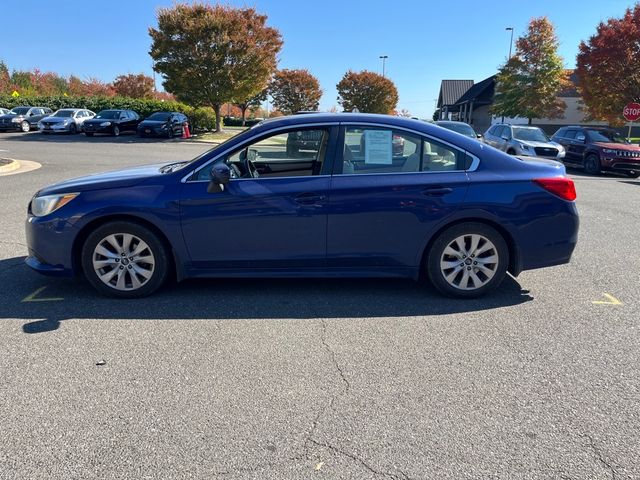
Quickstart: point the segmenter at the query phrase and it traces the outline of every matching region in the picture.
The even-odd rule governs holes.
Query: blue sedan
[[[191,277],[428,277],[435,288],[448,296],[475,297],[497,289],[507,273],[568,263],[576,244],[579,220],[575,204],[575,188],[561,164],[546,160],[520,160],[467,137],[425,122],[383,115],[355,114],[306,114],[265,121],[192,160],[160,165],[150,165],[69,180],[43,188],[30,201],[26,226],[29,254],[25,262],[39,273],[58,276],[83,275],[101,293],[117,297],[140,297],[153,293],[171,277],[178,280]]]

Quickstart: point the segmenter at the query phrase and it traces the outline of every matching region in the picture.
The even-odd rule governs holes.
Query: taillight
[[[534,179],[533,182],[553,194],[567,201],[573,201],[577,198],[574,181],[566,177],[555,177],[551,178]]]

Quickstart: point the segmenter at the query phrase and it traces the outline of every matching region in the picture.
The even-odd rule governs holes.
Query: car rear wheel
[[[169,259],[166,249],[156,234],[139,224],[121,221],[109,223],[94,230],[85,241],[81,254],[83,270],[87,279],[97,291],[105,295],[121,298],[135,298],[147,296],[157,290],[165,282],[169,269]]]
[[[22,121],[21,124],[21,128],[22,132],[29,132],[31,128],[29,122],[27,121]]]
[[[589,154],[585,160],[585,169],[587,173],[594,175],[598,175],[601,170],[600,160],[598,156],[594,154]]]
[[[507,245],[501,234],[493,228],[482,223],[471,222],[453,226],[440,234],[435,240],[428,254],[426,267],[428,276],[434,287],[442,293],[449,296],[467,298],[474,298],[485,294],[497,288],[505,277],[509,260],[509,254]]]

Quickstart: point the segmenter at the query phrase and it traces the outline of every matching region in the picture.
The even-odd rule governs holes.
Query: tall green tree
[[[279,31],[266,25],[267,16],[258,14],[254,8],[235,8],[228,6],[196,3],[192,4],[178,4],[169,8],[161,8],[158,12],[158,27],[149,29],[152,42],[150,54],[154,61],[154,69],[164,77],[164,88],[181,100],[193,105],[212,106],[216,114],[216,132],[221,130],[220,105],[239,99],[248,99],[265,89],[277,65],[277,55],[283,45]]]
[[[395,109],[398,102],[398,93],[394,83],[389,79],[382,76],[376,73],[365,70],[361,72],[348,71],[337,85],[338,96],[337,100],[342,106],[344,110],[350,112],[357,108],[359,112],[388,114],[392,113]]]
[[[622,111],[626,104],[633,101],[640,102],[640,74],[638,70],[640,59],[640,2],[632,9],[627,9],[622,18],[611,18],[597,26],[596,34],[590,37],[587,42],[581,41],[576,61],[577,65],[578,87],[589,118],[595,120],[603,120],[615,125],[623,124]]]
[[[269,87],[269,93],[272,98],[274,107],[286,114],[292,114],[299,111],[317,111],[322,93],[319,82],[307,69],[284,69],[275,73],[273,78]]]
[[[517,40],[515,54],[500,68],[497,78],[496,92],[491,111],[494,115],[513,117],[520,116],[528,119],[530,124],[533,118],[559,118],[563,116],[566,104],[558,98],[558,94],[566,84],[567,78],[562,59],[558,54],[558,40],[555,34],[553,24],[545,17],[531,19],[526,34]]]

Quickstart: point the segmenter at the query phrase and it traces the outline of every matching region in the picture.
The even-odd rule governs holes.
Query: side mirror
[[[224,191],[224,186],[228,184],[230,180],[230,168],[224,163],[221,162],[214,164],[211,170],[210,176],[210,181],[207,187],[207,193],[218,193]]]
[[[586,140],[585,136],[577,136],[576,139],[576,141],[583,143],[587,142],[586,141]]]

